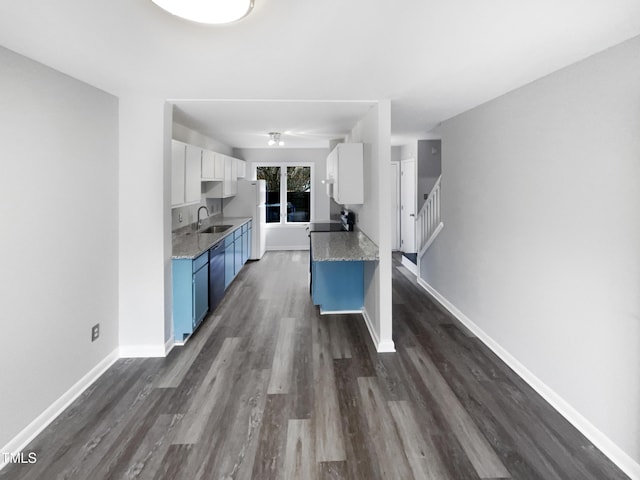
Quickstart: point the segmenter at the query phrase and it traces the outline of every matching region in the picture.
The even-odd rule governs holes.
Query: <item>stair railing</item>
[[[434,240],[443,227],[441,219],[441,207],[440,203],[441,181],[442,176],[440,176],[429,194],[416,219],[416,225],[418,252],[418,257],[421,257]]]

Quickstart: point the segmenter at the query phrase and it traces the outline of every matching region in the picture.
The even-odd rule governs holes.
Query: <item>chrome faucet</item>
[[[200,218],[200,212],[203,208],[207,213],[207,217],[210,215],[206,206],[200,206],[197,212],[197,227],[200,227],[202,223],[202,221]]]

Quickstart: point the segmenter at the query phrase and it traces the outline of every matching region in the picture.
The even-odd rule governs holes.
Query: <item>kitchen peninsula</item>
[[[364,270],[365,262],[374,262],[379,260],[378,248],[365,234],[359,231],[353,232],[315,232],[311,234],[311,292],[314,304],[319,305],[321,314],[336,313],[361,313],[364,302]]]

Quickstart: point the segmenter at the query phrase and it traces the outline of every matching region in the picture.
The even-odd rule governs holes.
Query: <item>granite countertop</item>
[[[343,232],[316,232],[311,235],[312,261],[376,261],[379,259],[378,248],[366,235],[359,231],[353,232]]]
[[[217,225],[230,225],[232,227],[220,233],[198,233],[195,229],[193,225],[183,227],[175,231],[172,236],[172,259],[192,259],[197,257],[206,251],[212,246],[234,232],[244,224],[252,219],[249,217],[226,217],[214,216],[203,220],[200,230]]]

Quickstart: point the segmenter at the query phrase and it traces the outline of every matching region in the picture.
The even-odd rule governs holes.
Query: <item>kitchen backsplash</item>
[[[172,215],[172,231],[174,231],[197,221],[197,210],[203,205],[207,207],[210,216],[221,215],[222,213],[222,199],[207,198],[203,198],[200,204],[190,205],[171,209]]]

